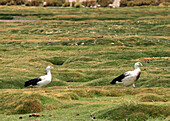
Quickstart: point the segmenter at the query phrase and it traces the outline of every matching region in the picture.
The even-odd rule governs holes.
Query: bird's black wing
[[[122,79],[126,77],[125,73],[123,74],[122,74],[114,79],[112,81],[110,84],[116,84],[117,80],[118,82],[122,82]]]
[[[37,77],[39,78],[35,78],[28,81],[26,81],[24,86],[26,87],[32,85],[32,86],[37,85],[37,82],[41,81],[41,78]]]

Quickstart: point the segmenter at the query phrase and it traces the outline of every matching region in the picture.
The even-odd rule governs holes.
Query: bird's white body
[[[40,88],[38,87],[42,87],[50,83],[52,78],[52,76],[50,70],[51,69],[53,69],[53,67],[49,66],[46,68],[46,72],[47,74],[46,75],[35,78],[30,80],[26,82],[25,83],[25,87],[28,86],[34,86]]]
[[[39,79],[40,77],[42,81],[39,81],[36,86],[37,87],[42,87],[50,83],[52,78],[51,74],[51,73],[44,76],[40,76]]]
[[[135,84],[134,84],[138,79],[140,76],[141,71],[139,67],[139,66],[143,66],[140,62],[136,62],[138,63],[135,63],[135,70],[133,71],[128,71],[124,73],[118,77],[113,80],[112,80],[111,84],[122,83],[123,83],[124,86],[133,85],[134,89],[135,88]]]
[[[126,86],[134,84],[137,79],[137,77],[139,74],[141,70],[138,68],[138,69],[133,70],[135,71],[130,71],[123,73],[125,74],[125,78],[122,79],[122,84],[123,82],[124,86]]]

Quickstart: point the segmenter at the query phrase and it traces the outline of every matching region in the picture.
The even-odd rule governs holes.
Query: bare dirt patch
[[[160,60],[165,59],[166,60],[170,60],[170,57],[153,57],[151,58],[144,58],[134,60],[136,61],[142,61],[146,63],[151,61],[154,60]]]
[[[0,22],[30,22],[35,21],[37,20],[0,20]]]
[[[28,71],[30,70],[19,68],[10,68],[12,69],[22,71]]]

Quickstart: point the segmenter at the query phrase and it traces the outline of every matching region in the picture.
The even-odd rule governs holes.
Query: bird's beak
[[[54,69],[52,66],[50,69]]]
[[[140,64],[141,67],[144,67],[142,66],[144,65]]]

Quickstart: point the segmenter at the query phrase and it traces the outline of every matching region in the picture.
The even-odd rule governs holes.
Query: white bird
[[[53,69],[53,67],[49,66],[47,66],[46,71],[47,74],[43,76],[38,77],[25,82],[25,86],[24,84],[25,87],[29,86],[42,87],[50,83],[52,78],[52,76],[50,70],[51,69]]]
[[[134,83],[139,79],[141,72],[140,68],[139,67],[139,66],[143,66],[142,63],[138,62],[136,62],[134,66],[135,68],[135,70],[133,71],[128,71],[124,73],[116,78],[112,80],[111,84],[122,83],[125,85],[123,86],[133,85],[134,89],[135,88],[135,84]]]

